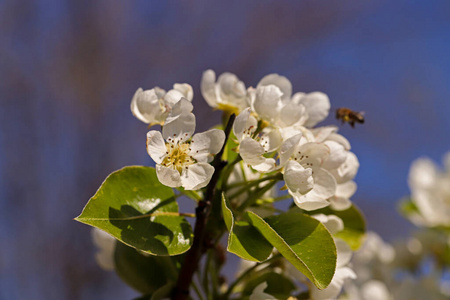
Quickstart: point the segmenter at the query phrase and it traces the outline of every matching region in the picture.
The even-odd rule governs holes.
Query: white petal
[[[158,131],[149,131],[147,134],[147,151],[151,158],[158,164],[160,164],[163,160],[167,154],[166,153],[167,149],[163,138],[160,132]]]
[[[284,179],[289,190],[295,193],[305,194],[311,191],[314,186],[314,180],[312,176],[312,169],[308,168],[306,169],[301,165],[297,162],[290,160],[287,164],[285,168],[284,175]]]
[[[265,162],[265,157],[264,159],[263,155],[265,151],[261,144],[251,138],[246,137],[242,140],[239,147],[239,152],[245,163],[251,165],[257,165]]]
[[[206,186],[209,182],[214,172],[214,167],[207,163],[200,163],[202,162],[188,166],[187,170],[183,170],[181,177],[182,186],[187,190],[197,190]]]
[[[250,108],[246,108],[237,116],[233,125],[233,131],[235,135],[239,142],[242,140],[244,133],[250,129],[250,132],[254,132],[256,130],[257,126],[257,121],[254,117],[250,116],[251,112]]]
[[[311,216],[316,219],[322,223],[328,230],[331,234],[334,234],[344,229],[344,224],[341,218],[340,218],[335,215],[316,214]]]
[[[195,117],[193,113],[188,112],[190,106],[192,106],[191,103],[183,98],[177,103],[167,119],[165,124],[162,130],[162,134],[166,141],[171,142],[177,143],[179,141],[185,141],[189,139],[192,135],[195,130],[196,123],[195,122]],[[176,114],[175,117],[172,113]]]
[[[331,208],[338,211],[345,210],[351,207],[352,203],[349,199],[348,197],[334,196],[330,198],[329,197],[330,206]]]
[[[169,122],[170,119],[182,114],[186,114],[192,112],[193,108],[193,106],[191,102],[184,98],[180,98],[175,104],[172,108],[170,113],[168,117],[166,122]]]
[[[303,105],[299,103],[297,104],[293,102],[289,101],[282,108],[280,111],[280,120],[283,128],[284,127],[290,126],[292,125],[299,122],[304,115],[305,115],[306,109]]]
[[[311,168],[311,166],[317,167],[322,166],[325,160],[329,157],[330,151],[329,147],[326,144],[322,143],[309,142],[302,145],[298,148],[296,153],[294,153],[295,157],[298,158],[302,165],[308,164]]]
[[[266,172],[270,172],[276,168],[276,161],[272,158],[268,158],[262,157],[264,158],[264,162],[259,164],[252,165],[252,168],[259,172],[266,173]]]
[[[305,107],[307,113],[309,117],[305,124],[308,127],[312,127],[318,123],[323,120],[328,116],[330,108],[330,102],[328,97],[326,94],[319,92],[314,92],[305,95],[301,100],[301,102]]]
[[[174,89],[171,89],[173,90],[169,90],[165,95],[164,98],[163,98],[168,107],[171,108],[185,96],[179,91]]]
[[[271,153],[279,148],[282,142],[282,137],[279,131],[279,130],[271,128],[266,127],[262,132],[262,133],[260,141],[261,144],[264,148],[267,153]]]
[[[315,192],[316,196],[320,197],[323,199],[327,199],[335,195],[336,189],[336,182],[334,178],[329,172],[324,169],[320,168],[314,168],[313,170],[314,186],[313,191]]]
[[[327,140],[332,141],[334,141],[342,145],[346,150],[350,150],[351,148],[350,142],[343,136],[337,133],[332,133],[328,136]]]
[[[214,71],[212,70],[208,70],[203,73],[203,74],[201,82],[201,92],[204,98],[208,104],[212,107],[217,107],[217,99],[215,89],[215,85],[216,75]]]
[[[192,139],[190,147],[191,151],[190,152],[195,159],[200,162],[208,162],[212,160],[212,154],[216,154],[222,149],[224,142],[225,138],[225,134],[222,130],[216,129],[212,129],[202,133],[195,134]]]
[[[345,162],[347,157],[348,151],[340,144],[336,142],[332,141],[327,141],[323,142],[328,146],[330,150],[330,154],[323,164],[322,167],[328,169],[333,169],[338,168],[341,164]]]
[[[300,208],[309,211],[319,209],[325,207],[329,205],[329,202],[318,196],[314,193],[314,190],[311,190],[310,192],[304,195],[302,195],[298,193],[290,193],[293,197],[294,203]]]
[[[316,142],[323,142],[328,139],[328,138],[332,133],[337,132],[338,128],[337,126],[322,126],[322,127],[311,129],[315,137]]]
[[[353,196],[357,189],[357,185],[354,181],[350,180],[350,181],[340,184],[339,183],[336,187],[336,194],[337,196],[349,198]]]
[[[297,149],[298,145],[303,134],[299,133],[285,140],[281,145],[279,154],[280,156],[280,165],[283,166],[286,164],[289,159]]]
[[[353,253],[350,247],[346,242],[341,239],[337,238],[335,238],[335,243],[337,251],[337,263],[336,267],[338,268],[347,265],[350,261]]]
[[[184,98],[188,99],[187,100],[192,102],[193,96],[193,90],[190,84],[185,83],[181,84],[177,83],[175,85],[174,83],[173,89],[174,89],[182,93]]]
[[[343,183],[353,179],[356,175],[359,168],[359,162],[355,154],[351,152],[348,152],[346,161],[337,169],[333,170],[331,170],[331,172],[334,176],[336,179],[337,183]]]
[[[161,165],[157,164],[156,167],[156,172],[158,179],[161,183],[165,185],[173,188],[181,186],[181,179],[180,174],[177,170],[170,168],[165,167]]]
[[[273,122],[278,119],[281,102],[281,97],[282,93],[279,88],[273,85],[265,86],[259,87],[256,91],[256,96],[255,100],[253,104],[253,108],[260,118],[269,122]]]
[[[282,97],[283,101],[289,100],[292,94],[292,85],[290,81],[285,77],[277,74],[269,74],[262,78],[259,83],[258,82],[257,88],[261,86],[274,85],[278,87],[281,91],[282,93]]]
[[[154,89],[144,91],[140,87],[135,93],[132,99],[130,108],[134,116],[144,123],[151,124],[157,124],[162,122],[167,115],[165,112],[165,109],[157,95]]]
[[[245,86],[243,82],[239,80],[237,76],[234,74],[226,72],[220,75],[217,82],[219,86],[223,96],[227,98],[228,102],[235,102],[232,100],[236,100],[241,98],[244,99],[246,92]]]

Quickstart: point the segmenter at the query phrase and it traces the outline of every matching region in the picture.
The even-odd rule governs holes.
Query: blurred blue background
[[[412,226],[398,215],[396,206],[399,199],[408,194],[407,175],[411,161],[424,154],[439,162],[443,154],[450,149],[450,1],[443,1],[249,1],[97,1],[87,0],[67,1],[5,0],[0,2],[0,253],[0,299],[129,299],[138,295],[120,282],[115,274],[102,271],[95,263],[89,227],[73,221],[108,173],[127,165],[152,165],[145,149],[146,126],[133,117],[128,106],[137,87],[150,88],[157,86],[168,89],[176,82],[188,82],[195,88],[194,103],[199,132],[220,121],[220,112],[212,114],[198,91],[202,71],[212,67],[218,74],[228,70],[238,75],[248,86],[255,85],[264,75],[275,72],[286,76],[292,81],[295,92],[323,91],[329,95],[333,108],[349,107],[366,113],[366,124],[353,129],[346,125],[339,131],[349,139],[361,165],[356,181],[359,187],[353,201],[362,208],[367,217],[369,227],[390,241],[412,230]],[[338,124],[332,113],[323,124]]]

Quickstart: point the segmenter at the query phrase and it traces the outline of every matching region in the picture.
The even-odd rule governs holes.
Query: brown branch
[[[224,144],[220,152],[215,157],[213,164],[215,171],[207,187],[204,199],[198,202],[198,205],[196,209],[196,220],[194,230],[194,238],[192,246],[188,251],[180,271],[176,286],[173,292],[172,299],[177,300],[184,300],[189,298],[189,289],[193,275],[197,269],[202,255],[204,254],[206,249],[204,245],[209,243],[205,241],[206,224],[211,211],[215,194],[215,188],[221,173],[222,169],[226,166],[226,162],[222,161],[222,157],[226,143],[236,116],[232,114],[229,119],[225,131],[225,139]]]

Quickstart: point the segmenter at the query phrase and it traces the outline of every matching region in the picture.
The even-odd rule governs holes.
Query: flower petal
[[[333,169],[337,168],[343,163],[344,163],[347,157],[348,151],[340,144],[336,142],[332,141],[325,141],[324,144],[328,146],[330,150],[330,154],[323,164],[322,167],[328,169]]]
[[[301,102],[305,107],[307,113],[309,117],[305,124],[306,127],[312,127],[321,121],[322,121],[328,116],[330,108],[330,102],[328,97],[326,94],[319,92],[314,92],[305,95],[301,100]]]
[[[282,97],[283,101],[288,100],[290,100],[290,98],[292,94],[292,85],[290,81],[285,77],[277,74],[269,74],[262,78],[259,83],[258,82],[257,88],[263,86],[274,85],[278,87],[281,91],[282,93]]]
[[[276,168],[276,163],[275,159],[271,158],[267,158],[263,157],[264,161],[263,163],[252,165],[252,168],[259,172],[266,173],[266,172],[270,172]]]
[[[297,162],[290,160],[287,164],[285,168],[284,175],[284,179],[289,190],[295,193],[299,193],[303,195],[307,193],[313,189],[314,185],[314,180],[312,176],[312,169],[308,168],[306,169],[301,165]]]
[[[264,159],[263,155],[265,151],[261,144],[258,142],[252,139],[253,138],[245,137],[241,142],[239,146],[239,152],[245,163],[251,165],[257,165],[265,162],[265,157]]]
[[[344,225],[343,220],[335,215],[315,214],[316,215],[312,215],[312,217],[320,221],[328,230],[331,234],[334,234],[344,229]]]
[[[141,121],[150,125],[161,123],[167,115],[165,112],[164,106],[158,97],[154,89],[144,91],[140,87],[135,93],[132,99],[130,107],[133,115]]]
[[[225,134],[222,130],[216,129],[212,129],[202,133],[195,134],[192,139],[190,147],[191,151],[190,152],[195,159],[200,162],[209,162],[213,159],[211,154],[216,154],[222,149],[224,142],[225,138]]]
[[[212,107],[217,107],[217,98],[215,90],[215,85],[216,75],[214,71],[212,70],[208,70],[203,73],[203,74],[201,82],[201,91],[202,95],[207,103]]]
[[[182,172],[181,179],[182,186],[187,190],[197,190],[206,186],[209,182],[214,172],[214,167],[207,163],[200,162],[189,166]]]
[[[264,148],[267,153],[271,153],[279,148],[282,142],[282,138],[281,134],[279,130],[267,127],[263,130],[260,141],[260,143]]]
[[[332,133],[337,132],[338,128],[337,126],[332,125],[330,126],[324,126],[312,129],[311,130],[313,133],[315,137],[315,141],[318,142],[323,142],[328,139],[328,138]]]
[[[244,133],[248,134],[247,131],[251,131],[249,132],[252,133],[256,130],[257,126],[257,121],[254,117],[250,115],[252,113],[251,112],[250,108],[246,108],[237,116],[233,125],[233,131],[235,135],[239,142],[241,141],[244,135]]]
[[[314,193],[314,189],[308,193],[304,195],[302,195],[298,193],[293,193],[289,191],[289,192],[293,197],[294,203],[300,208],[309,211],[319,209],[325,207],[329,205],[329,202],[321,197],[317,196],[318,195]]]
[[[284,141],[281,146],[280,149],[279,156],[280,154],[280,165],[283,166],[287,163],[289,159],[293,154],[296,150],[299,144],[302,135],[303,134],[299,133],[297,134],[292,136]]]
[[[185,83],[181,84],[177,83],[173,85],[173,89],[179,91],[183,96],[185,98],[189,101],[192,102],[193,96],[193,89],[190,84]]]
[[[167,149],[163,138],[160,131],[149,131],[147,134],[147,151],[151,158],[158,164],[160,164],[164,159],[167,154]]]
[[[254,101],[252,105],[253,110],[257,113],[260,118],[266,121],[273,123],[278,119],[281,102],[281,97],[282,93],[279,88],[274,85],[267,86],[263,86],[259,87],[256,91],[256,96]]]
[[[343,240],[338,238],[335,238],[335,242],[337,253],[337,263],[336,267],[338,268],[347,265],[350,261],[352,257],[353,253],[350,246]]]
[[[317,167],[322,166],[325,160],[329,157],[330,151],[329,147],[326,144],[322,143],[309,142],[302,145],[298,148],[296,153],[294,153],[295,157],[300,161],[303,166],[308,165],[311,167]]]
[[[177,170],[170,168],[168,168],[157,163],[156,168],[156,172],[158,179],[161,183],[165,185],[173,188],[178,187],[182,185],[180,174]]]
[[[339,168],[330,171],[334,176],[336,178],[336,182],[339,183],[343,183],[353,179],[356,175],[359,168],[359,163],[358,159],[354,153],[350,152],[348,152],[347,156],[346,161],[339,166]]]
[[[321,168],[314,168],[313,170],[314,186],[313,190],[314,190],[316,196],[320,197],[324,199],[327,199],[335,195],[336,189],[336,181],[332,174],[326,170]]]

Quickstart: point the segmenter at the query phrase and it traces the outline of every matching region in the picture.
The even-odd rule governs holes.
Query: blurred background
[[[385,240],[392,241],[411,231],[413,227],[397,213],[397,202],[409,193],[407,178],[410,163],[417,157],[425,155],[440,163],[442,155],[450,149],[450,2],[446,1],[260,1],[100,1],[84,0],[70,1],[2,0],[0,7],[0,299],[130,299],[138,295],[120,281],[115,274],[102,271],[95,262],[89,227],[73,221],[109,173],[126,165],[152,165],[145,149],[146,125],[133,117],[128,106],[137,87],[147,89],[158,86],[169,90],[173,83],[187,82],[194,87],[194,104],[200,132],[220,121],[220,112],[212,113],[200,95],[199,86],[202,72],[210,67],[218,74],[227,71],[235,73],[248,86],[255,86],[265,74],[278,73],[291,79],[295,92],[323,91],[329,95],[333,111],[322,124],[339,124],[334,118],[334,108],[346,107],[365,112],[366,123],[353,129],[347,123],[339,131],[349,139],[361,165],[356,181],[359,187],[353,200],[367,215],[369,229],[376,230]]]

